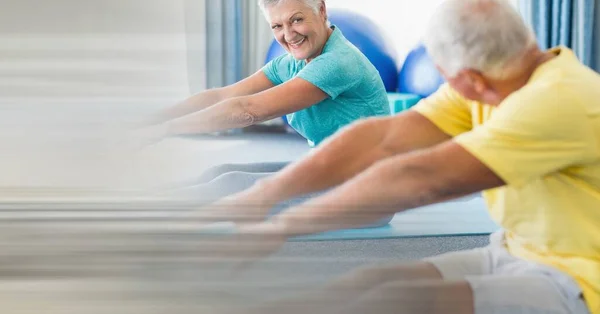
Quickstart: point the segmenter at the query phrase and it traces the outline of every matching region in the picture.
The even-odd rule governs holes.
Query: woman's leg
[[[250,186],[242,183],[254,182],[259,178],[272,174],[284,168],[289,162],[266,162],[264,163],[228,164],[223,164],[211,167],[206,170],[197,178],[174,184],[164,188],[161,194],[166,195],[186,196],[197,195],[202,195],[207,194],[210,190],[223,191],[232,191],[237,192],[241,191],[241,187]],[[208,188],[208,183],[215,181],[214,187]],[[240,178],[243,181],[238,184],[233,180]],[[223,195],[223,192],[215,194],[218,195]],[[242,174],[248,174],[245,178]],[[201,193],[204,189],[206,193]],[[232,194],[231,192],[224,195]],[[198,191],[195,193],[191,192]]]
[[[201,174],[200,177],[195,180],[195,185],[209,182],[227,173],[234,172],[257,173],[273,173],[278,171],[282,169],[290,163],[286,162],[264,162],[262,163],[256,163],[234,164],[224,164],[215,166],[208,169]]]
[[[168,192],[168,196],[173,196],[177,198],[192,200],[200,206],[211,203],[230,195],[240,192],[249,188],[259,179],[272,175],[272,173],[260,173],[232,171],[220,175],[213,179],[207,182],[193,185],[188,185]]]

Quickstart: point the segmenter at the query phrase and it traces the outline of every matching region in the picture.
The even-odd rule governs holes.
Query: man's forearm
[[[289,210],[274,218],[276,230],[280,230],[284,236],[293,236],[323,232],[331,230],[359,227],[373,223],[398,212],[469,195],[478,192],[504,186],[505,181],[468,151],[453,141],[448,141],[432,148],[416,151],[387,159],[378,163],[356,177],[332,191],[305,204]]]
[[[382,149],[380,144],[385,134],[387,122],[364,121],[350,127],[334,137],[311,154],[287,167],[272,176],[258,182],[253,188],[257,194],[263,195],[266,200],[274,204],[295,197],[328,189],[336,186],[346,181],[370,166],[377,161],[390,156],[390,152]]]
[[[279,224],[283,233],[289,237],[318,233],[334,230],[366,226],[401,211],[451,199],[469,194],[445,188],[439,177],[428,167],[415,166],[409,162],[411,157],[396,157],[374,166],[350,181],[326,194],[280,215],[274,218],[274,223]]]
[[[418,112],[407,111],[395,116],[384,118],[373,118],[356,123],[334,136],[309,156],[277,173],[254,187],[256,194],[260,194],[276,203],[294,197],[335,187],[358,174],[380,160],[396,155],[436,145],[451,138]]]

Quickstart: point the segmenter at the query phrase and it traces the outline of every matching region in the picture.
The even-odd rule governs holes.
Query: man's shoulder
[[[496,122],[503,121],[512,125],[518,121],[522,123],[523,127],[527,125],[533,127],[532,132],[541,131],[545,129],[563,129],[568,126],[574,124],[585,124],[590,120],[586,119],[589,115],[583,98],[578,87],[572,84],[565,84],[562,80],[548,79],[529,83],[519,90],[508,96],[494,113],[492,119],[496,120]]]
[[[588,84],[585,77],[574,76],[573,73],[565,73],[564,69],[557,68],[555,69],[547,70],[544,74],[536,77],[521,88],[510,95],[506,98],[501,107],[519,106],[522,107],[535,107],[539,106],[541,110],[549,110],[551,108],[557,111],[562,111],[560,109],[567,107],[571,110],[585,109],[581,106],[590,95],[596,95],[600,98],[600,76],[595,85]]]
[[[588,98],[597,99],[600,97],[600,74],[599,74],[583,64],[576,58],[570,50],[554,48],[555,53],[560,51],[560,55],[540,66],[533,74],[526,85],[509,97],[513,101],[540,101],[552,103],[558,100],[562,101],[569,100],[572,102],[585,102]]]

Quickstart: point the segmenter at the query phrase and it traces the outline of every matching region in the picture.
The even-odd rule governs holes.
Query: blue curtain
[[[242,36],[242,1],[249,1],[247,0],[206,0],[206,15],[207,20],[206,31],[207,56],[206,60],[207,76],[207,88],[221,87],[232,84],[242,79],[242,65],[243,61]]]
[[[592,66],[594,34],[594,10],[595,0],[519,0],[519,9],[525,20],[533,29],[536,34],[539,44],[542,49],[547,49],[555,46],[562,45],[566,46],[572,49],[583,63],[589,66]]]

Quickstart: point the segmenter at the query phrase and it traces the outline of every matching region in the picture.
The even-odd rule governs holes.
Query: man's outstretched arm
[[[243,194],[261,198],[269,203],[274,204],[291,198],[337,186],[350,179],[379,161],[396,155],[433,146],[449,139],[448,135],[443,132],[425,117],[416,111],[408,111],[393,117],[379,118],[373,118],[358,122],[348,127],[323,144],[313,152],[301,160],[292,164],[271,177],[261,181]]]
[[[314,199],[300,206],[289,210],[274,218],[275,227],[287,237],[324,232],[331,230],[358,227],[372,223],[397,212],[467,195],[484,190],[501,186],[505,184],[502,179],[467,151],[453,141],[449,141],[431,148],[390,158],[377,163],[364,172],[323,196]]]

